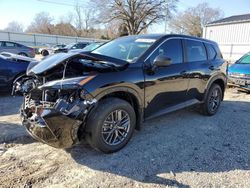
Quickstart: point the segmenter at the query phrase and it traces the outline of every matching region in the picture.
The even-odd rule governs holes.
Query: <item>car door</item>
[[[145,63],[145,67],[149,67],[149,65],[152,65],[154,60],[158,55],[162,54],[166,56],[171,59],[171,64],[166,67],[158,67],[153,71],[149,70],[152,68],[145,68],[145,117],[153,116],[158,113],[165,110],[170,107],[183,102],[186,101],[187,97],[186,98],[189,79],[186,75],[186,73],[188,70],[188,64],[184,62],[183,48],[183,44],[181,39],[168,39],[155,50],[147,59]]]
[[[9,42],[3,42],[3,49],[2,50],[3,52],[7,52],[17,54],[18,53],[15,43]]]
[[[9,66],[9,61],[2,58],[0,58],[0,87],[2,88],[7,86],[8,85],[8,81],[10,77],[11,71],[10,73]]]
[[[187,63],[189,66],[188,77],[189,75],[190,80],[188,88],[188,98],[191,99],[195,99],[202,100],[203,94],[205,91],[206,86],[207,82],[209,79],[211,74],[211,70],[209,68],[211,65],[208,60],[205,46],[203,42],[197,40],[189,39],[185,39],[185,46],[186,52],[185,50],[186,55],[186,59]]]

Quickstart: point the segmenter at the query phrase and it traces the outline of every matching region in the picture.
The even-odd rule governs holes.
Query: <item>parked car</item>
[[[83,52],[88,52],[92,51],[96,49],[100,46],[104,44],[104,42],[94,42],[88,45],[82,49],[77,49],[69,50],[69,52],[80,52],[78,53]]]
[[[24,93],[25,101],[21,111],[22,123],[34,138],[42,142],[58,148],[68,148],[84,138],[95,148],[106,153],[114,152],[124,147],[130,139],[135,129],[139,130],[142,122],[191,105],[199,105],[201,112],[209,116],[216,114],[223,99],[227,78],[226,74],[227,66],[216,43],[212,41],[183,35],[139,35],[119,38],[107,43],[91,52],[81,53],[60,53],[47,58],[31,68],[27,69],[27,75],[31,77],[32,87],[28,87],[21,83],[21,87],[27,88]]]
[[[57,48],[59,49],[54,50],[54,53],[67,52],[70,50],[78,49],[82,49],[90,43],[88,42],[80,42],[76,43],[73,43],[69,44],[62,48]]]
[[[228,68],[228,84],[231,85],[235,86],[241,89],[248,91],[250,91],[250,53],[248,53],[243,56],[237,61]]]
[[[33,48],[25,46],[21,44],[14,42],[4,41],[0,41],[0,52],[9,52],[11,53],[20,55],[29,57],[34,58],[35,56],[35,50]]]
[[[0,55],[0,91],[10,91],[12,88],[13,83],[15,80],[19,80],[26,77],[26,70],[28,66],[31,61],[35,61],[34,59],[18,55],[4,52],[3,51]]]
[[[56,44],[58,45],[50,46],[51,45],[46,45],[46,47],[40,48],[39,48],[38,52],[44,56],[45,56],[49,55],[54,54],[55,51],[59,49],[65,48],[67,46],[64,44]]]

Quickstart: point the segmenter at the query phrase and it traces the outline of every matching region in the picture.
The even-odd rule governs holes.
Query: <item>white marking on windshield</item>
[[[139,38],[140,39],[136,39],[135,42],[141,42],[148,43],[152,43],[156,41],[155,39],[151,39]]]

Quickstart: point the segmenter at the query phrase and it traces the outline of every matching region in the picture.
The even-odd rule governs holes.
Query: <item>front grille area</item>
[[[234,73],[229,73],[229,77],[239,78],[246,79],[250,79],[250,74]]]

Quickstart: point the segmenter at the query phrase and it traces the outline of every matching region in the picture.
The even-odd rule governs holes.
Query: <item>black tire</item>
[[[217,84],[212,84],[212,85],[209,90],[205,100],[203,104],[202,103],[201,108],[200,110],[203,115],[211,116],[216,114],[220,106],[223,96],[221,87]]]
[[[22,53],[17,54],[23,56],[27,57],[29,56],[25,53],[21,52]]]
[[[128,142],[132,136],[133,132],[134,132],[136,121],[136,117],[135,112],[132,106],[127,102],[121,99],[117,98],[106,98],[108,99],[101,100],[98,105],[91,113],[87,121],[86,132],[87,132],[86,139],[91,146],[96,149],[105,153],[110,153],[115,152],[123,148]],[[117,145],[111,145],[107,143],[109,133],[103,133],[103,129],[110,129],[114,132],[113,129],[115,129],[113,124],[107,124],[103,123],[106,121],[107,123],[107,118],[109,118],[111,113],[117,112],[118,110],[120,114],[126,114],[126,117],[129,117],[130,123],[130,127],[128,124],[129,129],[127,131],[123,132],[124,130],[120,131],[119,127],[114,131],[119,130],[115,133],[117,134],[113,133],[111,134],[116,134],[115,135],[114,139],[117,138],[122,142],[115,144]],[[120,133],[122,132],[126,134],[126,136],[121,136],[121,133],[119,137],[118,131]],[[103,134],[108,134],[107,139],[106,141],[104,137],[105,135]],[[110,126],[114,128],[107,127],[104,126]],[[120,139],[120,136],[123,137]],[[122,122],[122,119],[121,121],[118,122]],[[113,135],[112,136],[111,140],[113,137]],[[114,118],[113,115],[112,118]]]
[[[40,53],[44,56],[48,56],[49,54],[50,53],[46,50],[44,50]]]

